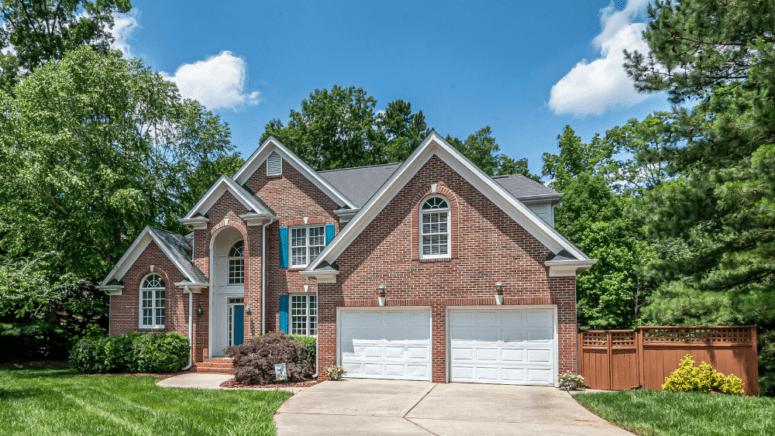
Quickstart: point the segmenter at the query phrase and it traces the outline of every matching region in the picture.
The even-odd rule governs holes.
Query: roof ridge
[[[358,169],[367,168],[379,167],[384,166],[395,165],[399,165],[403,163],[404,162],[394,162],[392,163],[378,164],[344,168],[340,168],[325,170],[315,171],[318,173],[325,173],[339,171]]]

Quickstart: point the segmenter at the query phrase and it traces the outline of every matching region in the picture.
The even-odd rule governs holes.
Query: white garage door
[[[556,368],[556,349],[554,309],[520,310],[479,310],[449,309],[449,335],[450,381],[456,382],[535,385],[553,385]]]
[[[341,365],[347,372],[346,377],[415,380],[431,380],[431,348],[430,313],[429,309],[417,310],[381,310],[341,310],[338,315],[339,353]]]

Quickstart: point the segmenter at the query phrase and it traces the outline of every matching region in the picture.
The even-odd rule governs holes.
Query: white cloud
[[[219,55],[210,57],[203,61],[181,65],[172,76],[166,73],[161,72],[165,78],[176,83],[182,96],[197,100],[209,109],[229,108],[235,110],[246,105],[253,105],[258,103],[258,92],[247,93],[245,89],[246,71],[246,62],[228,51],[223,51]]]
[[[601,57],[590,62],[585,59],[578,63],[561,79],[552,87],[548,104],[555,113],[582,116],[591,114],[600,115],[610,108],[621,107],[629,107],[648,99],[649,95],[638,93],[623,68],[624,58],[623,50],[632,51],[636,50],[644,54],[649,52],[649,47],[640,34],[647,26],[643,22],[632,22],[642,14],[650,0],[629,0],[624,10],[617,11],[613,2],[608,6],[600,10],[601,32],[591,43],[600,50]]]
[[[124,57],[132,57],[131,49],[128,41],[131,35],[139,26],[137,19],[138,17],[138,9],[132,9],[127,13],[114,13],[114,25],[111,31],[114,41],[111,45],[111,48],[121,51]]]

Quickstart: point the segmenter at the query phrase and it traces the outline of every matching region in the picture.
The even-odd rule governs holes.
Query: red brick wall
[[[571,346],[575,337],[575,277],[549,278],[544,262],[550,251],[475,188],[437,157],[433,157],[426,164],[341,255],[337,261],[340,269],[336,284],[319,284],[320,316],[320,366],[324,367],[335,363],[336,355],[335,339],[336,306],[378,306],[376,289],[380,285],[386,285],[387,306],[432,306],[433,326],[433,382],[444,382],[446,378],[445,312],[447,306],[474,305],[495,305],[495,282],[503,282],[504,305],[557,304],[559,315],[559,371],[575,370],[576,348]],[[419,260],[417,254],[417,210],[419,202],[426,197],[433,183],[450,199],[452,210],[451,218],[458,221],[452,224],[453,258],[442,260]]]
[[[304,268],[279,268],[279,228],[304,225],[304,217],[308,218],[308,224],[335,224],[337,234],[339,230],[338,218],[333,212],[339,205],[287,162],[283,160],[282,176],[266,177],[266,163],[262,164],[244,184],[272,209],[279,220],[267,227],[266,265],[267,269],[267,331],[279,331],[279,296],[288,293],[304,292],[304,285],[309,285],[308,292],[315,292],[315,285],[307,282],[299,273]]]
[[[183,276],[155,242],[151,241],[127,272],[122,279],[124,286],[121,296],[111,296],[110,303],[110,335],[118,336],[129,331],[164,333],[174,331],[188,336],[188,296],[179,288],[175,287],[174,283],[184,280]],[[139,289],[143,278],[151,272],[150,265],[154,266],[154,273],[158,274],[163,278],[165,285],[165,329],[140,329],[140,300]]]

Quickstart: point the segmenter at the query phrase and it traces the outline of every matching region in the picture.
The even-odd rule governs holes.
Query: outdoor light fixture
[[[245,306],[245,311],[249,316],[252,312],[251,307],[248,305],[249,306]]]
[[[199,316],[203,315],[204,311],[202,307],[200,306],[198,307],[197,308],[197,313]]]
[[[378,298],[379,302],[379,306],[384,306],[385,304],[386,297],[385,292],[385,286],[386,285],[382,284],[378,287],[379,296]]]
[[[503,286],[501,282],[499,281],[495,284],[497,292],[496,297],[496,304],[498,305],[502,305],[504,300],[504,298],[502,290]]]

